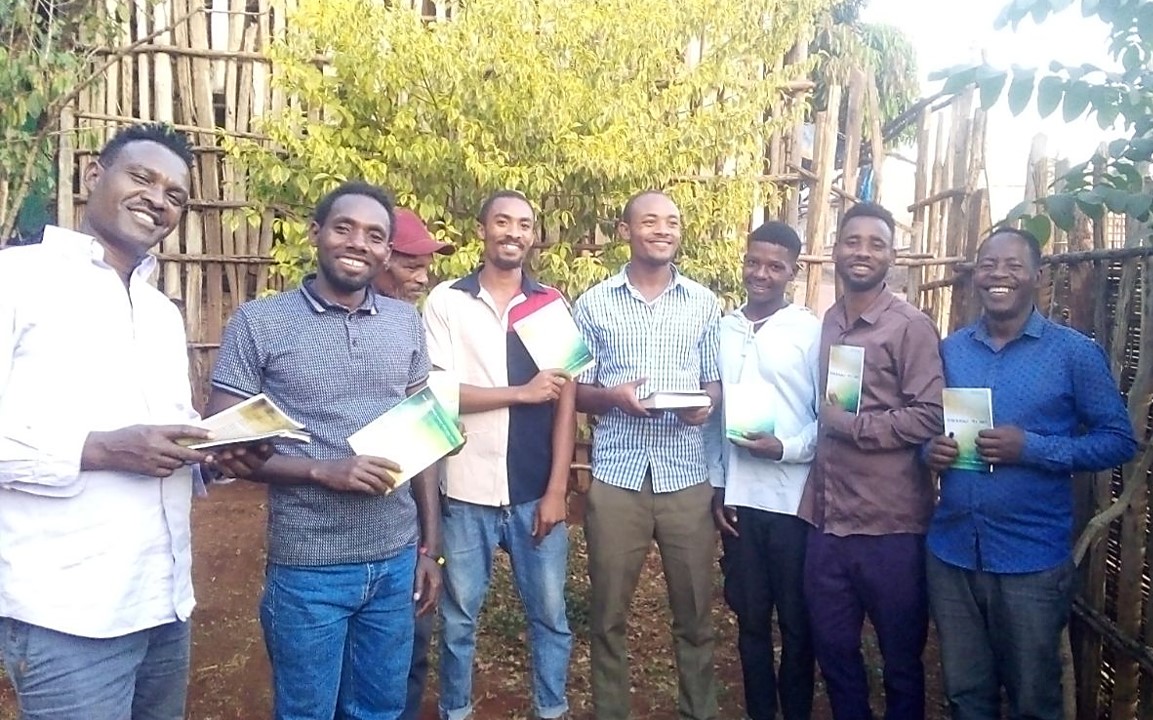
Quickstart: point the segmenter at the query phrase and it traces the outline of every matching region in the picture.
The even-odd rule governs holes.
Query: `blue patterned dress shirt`
[[[966,569],[1002,573],[1040,572],[1057,566],[1070,557],[1073,523],[1072,473],[1109,469],[1132,459],[1137,447],[1127,411],[1101,347],[1079,332],[1047,320],[1034,310],[1020,336],[996,351],[983,321],[954,332],[941,343],[946,383],[949,388],[991,387],[994,426],[1016,425],[1025,432],[1025,444],[1019,464],[994,466],[992,473],[951,469],[942,473],[940,496],[927,539],[929,551],[946,563]]]

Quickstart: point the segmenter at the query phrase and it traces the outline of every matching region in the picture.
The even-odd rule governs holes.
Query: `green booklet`
[[[584,341],[564,301],[558,298],[514,323],[513,327],[539,370],[558,369],[565,371],[570,377],[574,378],[593,364],[594,360],[590,350]]]
[[[990,465],[980,458],[976,445],[977,436],[980,431],[993,428],[991,388],[945,388],[943,392],[943,404],[945,433],[952,436],[959,446],[959,454],[952,467],[958,469],[978,471],[991,471]]]
[[[369,455],[388,459],[400,466],[401,471],[394,474],[397,486],[405,482],[443,457],[461,447],[465,441],[456,424],[456,420],[437,399],[431,388],[425,387],[348,437],[349,444],[358,455]]]
[[[838,405],[849,412],[856,414],[860,411],[863,371],[864,347],[845,345],[831,345],[829,354],[826,387],[826,400],[835,400]]]
[[[723,409],[726,438],[743,441],[751,433],[773,434],[775,427],[772,392],[769,386],[762,384],[749,384],[733,383],[723,385]]]

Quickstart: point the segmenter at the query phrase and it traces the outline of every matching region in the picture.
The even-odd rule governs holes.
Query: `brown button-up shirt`
[[[885,289],[857,321],[850,326],[843,301],[838,301],[824,316],[820,357],[821,399],[825,396],[830,346],[839,344],[864,347],[864,365],[859,414],[844,413],[820,425],[815,457],[798,515],[825,532],[840,536],[926,532],[935,500],[930,474],[919,458],[920,444],[943,432],[942,391],[944,384],[938,332],[927,315]]]

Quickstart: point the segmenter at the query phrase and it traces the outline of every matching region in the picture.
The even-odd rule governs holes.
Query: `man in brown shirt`
[[[877,634],[884,662],[885,720],[921,720],[924,716],[924,673],[921,659],[928,626],[924,541],[933,505],[933,489],[928,471],[918,460],[919,445],[943,431],[941,396],[944,383],[938,333],[926,315],[888,290],[884,280],[894,257],[892,215],[880,205],[865,203],[852,207],[843,217],[833,251],[835,269],[845,288],[844,296],[824,315],[821,346],[821,406],[816,456],[798,514],[813,525],[806,553],[805,594],[810,612],[816,654],[836,720],[871,719],[867,677],[861,655],[861,633],[866,613]],[[863,348],[863,368],[858,407],[842,408],[851,392],[838,397],[828,389],[829,357],[832,346]]]

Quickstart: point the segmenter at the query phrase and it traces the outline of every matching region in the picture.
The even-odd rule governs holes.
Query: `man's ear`
[[[90,194],[102,175],[104,169],[99,160],[94,160],[87,165],[82,175],[82,184],[87,194]]]

